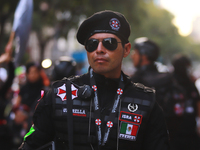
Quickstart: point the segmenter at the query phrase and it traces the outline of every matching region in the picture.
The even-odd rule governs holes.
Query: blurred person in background
[[[195,81],[195,85],[200,95],[200,77],[198,77]]]
[[[178,150],[195,150],[199,149],[198,144],[198,138],[196,133],[195,122],[195,118],[197,114],[196,108],[199,97],[197,92],[187,71],[187,69],[190,65],[190,61],[184,57],[176,58],[173,62],[175,69],[174,74],[167,72],[159,72],[155,62],[159,55],[160,50],[156,43],[152,41],[145,37],[135,39],[133,52],[131,56],[134,66],[138,69],[135,73],[131,78],[133,82],[138,82],[142,83],[146,86],[153,87],[156,91],[156,99],[162,108],[164,112],[167,125],[170,137],[170,141],[172,149],[174,148]],[[183,144],[180,143],[183,142]]]
[[[48,86],[48,80],[46,77],[44,80],[45,75],[43,74],[45,74],[41,67],[35,63],[34,62],[30,62],[26,64],[26,80],[25,84],[21,86],[17,99],[12,109],[15,114],[14,122],[13,125],[13,129],[16,137],[14,138],[17,139],[21,139],[19,140],[14,140],[18,142],[16,142],[16,147],[18,147],[24,135],[27,131],[27,130],[30,126],[32,122],[32,116],[38,99],[39,100],[41,97],[41,91],[45,89],[45,85]]]
[[[137,82],[153,88],[158,92],[156,92],[157,102],[161,105],[163,105],[163,95],[165,95],[166,91],[171,87],[172,83],[172,75],[166,71],[168,70],[166,68],[164,72],[162,69],[163,67],[158,63],[160,67],[162,67],[160,70],[156,62],[156,61],[159,56],[160,52],[160,48],[158,46],[154,41],[150,40],[146,37],[141,37],[136,39],[135,40],[133,46],[133,50],[131,54],[131,58],[133,62],[134,67],[136,68],[136,72],[130,77],[132,81],[137,83]],[[162,70],[162,72],[159,71]]]
[[[178,122],[179,122],[177,127],[174,131],[170,133],[171,135],[171,139],[173,148],[179,150],[199,150],[200,148],[200,141],[199,137],[200,133],[200,97],[197,89],[194,82],[195,82],[191,72],[192,63],[190,59],[186,55],[180,54],[175,54],[172,60],[172,64],[174,68],[173,75],[176,80],[181,87],[185,90],[186,100],[178,103],[176,108],[180,113],[181,111],[180,116]]]
[[[51,81],[62,80],[65,76],[66,78],[76,75],[76,63],[71,57],[65,56],[61,56],[63,57],[60,57],[58,61],[56,61],[54,68],[51,75]]]
[[[12,50],[10,49],[8,50],[0,56],[0,65],[2,65],[4,64],[7,71],[7,77],[5,80],[1,80],[1,77],[0,80],[0,117],[0,149],[5,150],[11,150],[12,146],[12,134],[10,130],[10,128],[7,123],[7,116],[5,116],[5,109],[9,102],[10,94],[10,89],[13,82],[14,76],[15,78],[14,71],[15,69],[14,64],[12,61]],[[1,71],[0,73],[2,73]]]

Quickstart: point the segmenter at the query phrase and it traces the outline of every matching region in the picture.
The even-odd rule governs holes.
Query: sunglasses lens
[[[107,48],[107,49],[112,51],[116,49],[118,45],[118,43],[116,39],[114,38],[107,38],[102,41],[104,47]]]
[[[117,40],[114,38],[107,38],[103,39],[102,43],[105,48],[111,51],[113,51],[117,48],[118,44]],[[99,40],[95,39],[91,39],[87,41],[85,45],[86,49],[88,52],[92,52],[96,50],[98,46],[99,42]]]
[[[91,39],[87,41],[85,45],[86,49],[88,52],[92,52],[97,49],[99,41],[96,39]]]

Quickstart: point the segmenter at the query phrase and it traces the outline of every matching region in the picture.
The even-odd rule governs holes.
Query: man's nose
[[[104,47],[102,42],[99,42],[99,43],[96,50],[98,52],[105,52],[106,48]]]

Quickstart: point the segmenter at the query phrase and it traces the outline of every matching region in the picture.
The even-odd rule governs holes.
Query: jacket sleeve
[[[25,135],[24,139],[25,147],[30,147],[35,149],[40,147],[51,141],[53,141],[54,137],[54,128],[52,116],[52,94],[51,90],[46,94],[45,94],[43,98],[39,101],[36,107],[33,118],[33,124],[29,132]],[[29,150],[25,148],[24,150]]]
[[[153,108],[148,121],[147,126],[146,132],[144,137],[145,137],[143,146],[142,150],[168,150],[170,149],[169,144],[169,137],[165,120],[163,112],[160,106],[156,102]]]

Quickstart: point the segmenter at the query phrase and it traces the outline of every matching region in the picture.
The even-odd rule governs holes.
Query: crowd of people
[[[0,75],[1,73],[0,84],[0,93],[1,97],[0,102],[0,147],[5,150],[17,150],[21,144],[26,133],[32,125],[32,119],[35,108],[38,100],[42,97],[43,91],[48,90],[51,83],[57,80],[74,75],[76,75],[76,65],[73,59],[63,57],[55,64],[51,75],[47,76],[44,69],[36,62],[31,61],[19,67],[15,67],[12,56],[11,47],[11,48],[1,55],[0,60],[1,69]],[[67,68],[65,72],[61,70]]]
[[[181,54],[175,54],[172,60],[173,70],[172,72],[160,72],[155,62],[159,56],[160,50],[157,44],[145,37],[141,37],[136,39],[134,43],[134,48],[133,52],[131,56],[133,63],[137,70],[131,78],[133,82],[138,82],[142,83],[147,86],[152,87],[156,90],[156,99],[159,104],[162,108],[165,114],[165,118],[167,125],[169,133],[171,148],[173,150],[185,150],[192,149],[196,150],[200,149],[199,124],[197,127],[196,118],[200,118],[200,97],[197,89],[195,86],[195,79],[189,71],[192,66],[192,63],[188,56]]]
[[[88,73],[76,77],[76,63],[67,57],[61,57],[55,66],[50,77],[46,75],[44,70],[35,62],[29,62],[25,64],[25,82],[20,83],[20,87],[17,92],[17,96],[13,96],[12,85],[16,77],[14,73],[15,69],[12,59],[12,50],[7,50],[0,56],[0,64],[6,66],[8,76],[5,81],[0,79],[0,147],[4,150],[34,150],[41,147],[45,150],[48,146],[54,146],[57,150],[72,149],[95,150],[118,150],[125,149],[148,150],[200,150],[200,96],[195,84],[196,80],[189,70],[192,66],[192,62],[189,57],[183,54],[175,54],[171,62],[173,70],[160,71],[156,62],[160,54],[161,49],[157,43],[146,37],[138,37],[133,43],[128,40],[131,33],[130,26],[123,14],[117,12],[105,10],[94,14],[85,20],[80,26],[77,32],[77,39],[80,44],[84,45],[86,50],[89,64]],[[127,76],[121,68],[123,58],[127,57],[130,53],[136,71],[133,75]],[[55,145],[50,144],[45,147],[45,145],[54,141]]]

